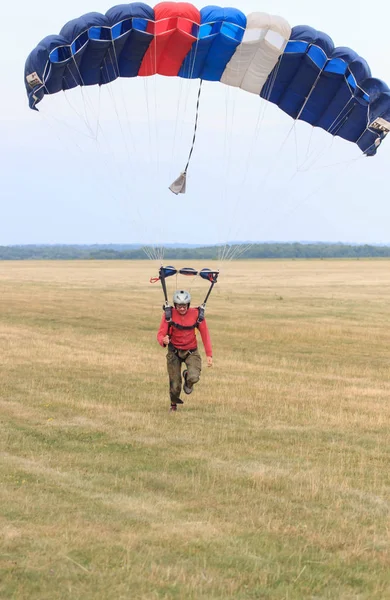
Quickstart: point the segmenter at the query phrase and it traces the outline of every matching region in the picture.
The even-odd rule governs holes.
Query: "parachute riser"
[[[211,293],[214,286],[217,282],[216,279],[215,281],[212,281],[210,287],[204,300],[202,304],[202,306],[206,306],[205,305]]]
[[[163,291],[165,302],[163,308],[165,314],[165,318],[168,323],[172,320],[172,306],[169,304],[166,284],[164,268],[162,266],[159,271],[159,276],[161,283]]]
[[[153,283],[160,279],[165,301],[163,306],[163,310],[165,315],[165,319],[168,323],[172,323],[172,312],[173,308],[171,304],[169,303],[166,282],[166,278],[173,275],[178,272],[172,267],[164,268],[162,265],[159,270],[159,277],[150,279]],[[209,289],[203,302],[198,308],[198,318],[195,325],[196,326],[204,320],[206,304],[214,286],[217,283],[219,272],[215,271],[211,272],[207,269],[202,269],[200,274],[203,279],[207,279],[210,283]],[[197,275],[198,273],[193,269],[187,268],[185,269],[181,269],[179,272],[186,275]]]
[[[216,273],[211,281],[211,284],[206,296],[202,304],[200,305],[198,309],[199,313],[198,319],[198,323],[200,323],[204,320],[205,316],[205,314],[206,304],[209,298],[211,293],[214,286],[217,282],[218,277],[218,273]]]

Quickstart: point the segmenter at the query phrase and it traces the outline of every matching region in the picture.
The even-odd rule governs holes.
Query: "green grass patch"
[[[23,263],[0,264],[3,291],[0,303],[2,369],[0,435],[0,597],[18,599],[174,599],[379,600],[390,597],[390,404],[389,335],[386,324],[390,321],[390,262],[358,261],[252,261],[227,264],[212,295],[206,316],[211,330],[215,362],[213,369],[204,368],[198,385],[175,415],[170,414],[164,350],[155,342],[162,304],[161,289],[148,283],[154,268],[148,262]],[[200,281],[192,291],[195,303],[203,299],[205,289]]]

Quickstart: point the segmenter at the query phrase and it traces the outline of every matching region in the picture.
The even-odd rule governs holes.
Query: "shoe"
[[[174,412],[177,411],[177,405],[175,404],[171,404],[170,408],[170,412]]]
[[[171,401],[171,405],[184,404],[184,402],[178,397],[171,393],[170,396]]]
[[[186,394],[191,394],[193,390],[193,385],[187,385],[187,376],[188,372],[186,368],[183,372],[184,382],[183,389]]]

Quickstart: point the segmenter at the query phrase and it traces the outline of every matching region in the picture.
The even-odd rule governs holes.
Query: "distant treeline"
[[[224,254],[229,256],[239,254],[239,259],[243,259],[324,258],[381,258],[390,257],[390,246],[378,245],[352,245],[337,243],[279,243],[274,242],[253,244],[243,252],[244,246],[228,246],[224,248]],[[141,247],[134,245],[30,245],[0,246],[0,260],[136,260],[149,258],[146,251]],[[220,258],[222,249],[216,245],[206,247],[168,247],[163,251],[164,260],[211,260]]]

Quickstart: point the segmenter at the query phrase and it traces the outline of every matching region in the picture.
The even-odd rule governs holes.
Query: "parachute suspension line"
[[[121,118],[118,110],[117,103],[110,84],[107,84],[106,87],[112,102],[115,113],[118,123],[121,135],[125,148],[127,156],[131,163],[131,158],[126,137],[124,131]],[[109,74],[106,62],[106,59],[104,59],[104,65],[107,75],[107,79]]]
[[[348,83],[351,95],[349,99],[341,109],[326,131],[332,136],[331,139],[330,144],[324,144],[323,147],[318,150],[312,150],[310,153],[307,151],[305,160],[299,165],[298,171],[305,172],[312,170],[315,164],[323,154],[331,149],[334,143],[335,136],[345,120],[348,116],[353,108],[353,104],[347,112],[345,112],[348,106],[353,99],[353,93]],[[311,143],[314,129],[314,125],[310,137],[310,145]],[[340,118],[342,114],[343,117],[341,121]],[[345,163],[350,161],[341,161]],[[340,122],[336,125],[336,124],[340,119]],[[337,165],[341,163],[333,163]]]
[[[345,161],[341,161],[313,169],[312,167],[319,159],[324,152],[329,151],[333,144],[335,138],[331,137],[330,144],[325,145],[316,153],[312,150],[312,156],[308,156],[288,180],[291,181],[299,172],[303,172],[311,170],[318,170],[330,167],[336,167],[345,165],[347,169],[355,162],[365,157],[364,153],[356,158]],[[324,181],[312,191],[308,193],[305,197],[292,206],[291,210],[287,212],[285,211],[280,217],[273,220],[272,224],[275,224],[287,215],[295,211],[299,206],[303,204],[314,195],[316,194],[330,182],[329,178]],[[341,110],[339,114],[333,122],[337,121],[340,115],[345,109],[351,100],[351,97],[346,104]],[[307,162],[310,157],[310,162],[304,170],[302,167]],[[252,244],[242,250],[246,251]],[[313,126],[311,133],[312,137],[314,128]],[[271,207],[267,207],[267,213]],[[243,254],[240,250],[238,254]],[[296,122],[295,120],[294,125],[295,127]],[[311,143],[311,137],[310,138]]]
[[[296,124],[300,117],[306,105],[309,100],[311,95],[314,90],[317,83],[323,71],[324,66],[319,72],[316,79],[311,88],[308,94],[297,115],[294,119],[294,121],[283,142],[282,143],[277,155],[276,159],[271,165],[267,172],[263,181],[265,185],[268,181],[269,177],[280,159],[282,151],[284,148],[293,130],[295,131]]]
[[[125,130],[112,86],[110,82],[105,86],[111,100],[118,123],[121,137],[123,141],[125,152],[126,152],[128,165],[132,164],[133,160],[131,155]],[[139,209],[139,204],[135,202],[134,206],[137,217],[137,219],[129,215],[129,204],[125,200],[123,194],[119,194],[119,199],[124,213],[126,213],[126,221],[133,224],[134,228],[138,230],[141,228],[144,235],[146,238],[146,229],[145,224]],[[112,152],[113,157],[118,168],[123,184],[123,188],[126,192],[128,197],[132,197],[132,189],[129,183],[129,177],[125,174],[120,159],[119,161],[115,160],[114,152]],[[104,66],[107,79],[109,79],[109,73],[106,59],[104,59]],[[114,67],[113,58],[110,49],[108,50],[110,62]],[[99,86],[99,111],[100,109],[100,100],[101,86]],[[115,55],[115,60],[118,68],[117,75],[119,75],[119,67]],[[133,180],[138,176],[133,177]],[[135,171],[137,174],[137,169]]]
[[[61,146],[66,146],[70,157],[74,151],[73,147],[72,147],[68,145],[68,141],[65,136],[61,136],[58,130],[58,124],[62,127],[75,131],[79,134],[80,132],[76,129],[67,125],[66,122],[61,119],[59,119],[54,116],[49,114],[45,114],[44,110],[40,109],[39,114],[41,115],[42,119],[46,121],[48,125],[50,130],[53,131],[55,136],[59,140]],[[74,144],[82,156],[83,151],[79,144],[73,137],[72,142],[72,146]],[[76,161],[81,175],[82,172],[82,164],[80,161]],[[54,128],[51,120],[51,118],[54,122]]]
[[[228,121],[228,106],[229,94],[230,88],[225,88],[225,122],[224,135],[223,158],[223,163],[226,164],[227,151]],[[224,184],[221,189],[221,204],[224,205],[226,198],[225,199],[226,193],[226,183],[224,180]],[[228,241],[225,237],[225,243],[222,248],[222,252],[218,257],[221,263],[223,260]],[[225,173],[222,174],[222,179],[225,179]],[[221,232],[219,237],[222,238]]]
[[[145,99],[145,103],[147,111],[148,129],[149,152],[148,154],[150,163],[151,163],[152,149],[151,125],[150,109],[149,102],[149,98],[147,86],[147,79],[145,76],[143,79],[144,89]]]
[[[363,136],[367,131],[368,129],[368,125],[367,125],[359,137],[356,141],[355,143],[357,144]],[[368,150],[375,146],[375,142],[374,144],[370,144],[372,145],[368,148]],[[363,156],[366,156],[365,152],[364,154],[363,152]],[[366,151],[367,153],[367,150]]]
[[[186,165],[183,172],[180,175],[171,185],[169,189],[176,194],[185,193],[186,189],[186,181],[187,171],[190,163],[194,148],[196,139],[198,123],[199,115],[199,109],[202,86],[203,81],[201,78],[200,80],[197,98],[195,119],[194,126],[193,136],[191,146],[188,157]]]
[[[231,249],[229,246],[229,237],[232,226],[231,225],[238,205],[240,194],[238,194],[235,203],[233,199],[229,207],[228,196],[228,188],[229,176],[231,172],[232,146],[232,142],[234,131],[236,100],[238,91],[238,87],[232,90],[232,94],[228,86],[225,97],[226,103],[224,150],[224,159],[226,163],[226,170],[223,176],[223,192],[222,190],[223,203],[229,213],[228,222],[229,224],[228,231],[224,233],[224,241],[223,246],[221,243],[222,251],[218,253],[218,258],[221,263],[226,260],[228,254]],[[238,52],[239,54],[238,61],[240,61],[242,54],[242,49],[240,46]],[[231,114],[229,123],[229,104],[231,104]],[[247,171],[246,171],[243,182],[240,183],[242,187]],[[220,230],[220,240],[222,237],[222,233]],[[238,70],[240,67],[240,62],[238,62]],[[232,96],[232,101],[229,100]]]
[[[44,68],[43,75],[42,79],[43,81],[42,85],[38,88],[37,92],[38,92],[43,88],[46,92],[46,94],[50,95],[50,92],[47,87],[46,83],[50,76],[51,72],[51,64],[49,60],[47,60]]]
[[[303,160],[298,166],[297,173],[306,172],[310,170],[313,164],[315,164],[324,153],[331,149],[334,142],[334,137],[330,137],[330,143],[324,143],[323,146],[318,149],[312,148],[311,149],[314,135],[315,126],[312,126],[308,143],[306,150],[305,158]]]
[[[159,126],[160,120],[158,117],[159,112],[158,93],[158,65],[157,61],[159,36],[155,34],[154,54],[151,58],[154,75],[153,80],[154,104],[154,129],[156,165],[157,177],[159,177],[161,169],[160,160],[160,143]],[[157,237],[156,242],[160,242],[156,246],[156,251],[157,259],[162,262],[164,257],[164,242],[163,235],[164,229],[163,225],[164,221],[163,203],[158,203],[157,208],[157,215],[155,215],[155,222],[157,219],[158,226],[156,229]]]
[[[145,100],[145,104],[147,109],[148,129],[149,145],[149,151],[148,155],[151,162],[152,150],[151,127],[150,106],[149,97],[148,82],[150,76],[146,75],[142,77],[144,85]],[[148,60],[146,65],[147,69],[152,70],[153,68],[153,57],[151,51],[148,55]],[[153,23],[153,21],[147,20],[148,23]]]
[[[153,260],[157,257],[154,257],[153,253],[151,248],[147,246],[143,246],[142,249],[142,250],[150,260]]]
[[[81,97],[82,95],[84,109],[85,117],[88,123],[90,129],[95,140],[97,139],[97,132],[99,121],[98,117],[100,116],[98,114],[97,119],[97,126],[95,132],[93,130],[91,125],[90,124],[87,108],[89,104],[89,111],[90,109],[92,116],[96,116],[94,113],[94,109],[92,104],[87,93],[85,92],[84,91],[83,87],[80,87]]]
[[[299,159],[298,144],[296,128],[294,128],[294,134],[295,150],[296,166],[296,170],[294,174],[294,177],[297,172],[298,172],[299,168]]]
[[[103,141],[104,147],[108,152],[112,160],[105,163],[105,168],[112,168],[115,164],[114,168],[121,183],[122,188],[126,190],[126,194],[130,196],[132,191],[129,184],[129,179],[124,172],[123,166],[120,157],[118,161],[115,152],[112,146],[111,141],[100,121],[101,109],[102,86],[99,86],[98,103],[98,112],[96,116],[97,122],[97,132],[100,132],[100,140],[98,134],[94,140],[97,149],[103,156],[102,145]],[[132,223],[135,229],[144,228],[144,224],[138,212],[140,222],[138,222],[128,213],[128,203],[125,201],[123,193],[117,193],[112,185],[107,185],[104,179],[109,194],[115,202],[120,204],[124,213],[126,213],[126,221]],[[115,98],[110,84],[106,84],[105,88],[114,108],[126,152],[129,158],[129,152]],[[105,64],[107,76],[108,74],[107,65]],[[113,171],[111,171],[113,176]]]
[[[95,139],[95,134],[88,120],[85,115],[81,114],[71,103],[66,93],[66,90],[64,90],[63,93],[66,100],[69,106],[81,121],[82,121],[86,128],[89,133],[90,134],[86,136],[91,139]],[[84,111],[85,113],[85,103],[83,99],[83,103]],[[66,80],[66,76],[64,76],[65,82]],[[83,135],[87,135],[84,132]]]
[[[344,111],[340,111],[339,115],[337,116],[333,126],[330,128],[328,130],[331,135],[335,136],[341,128],[349,116],[352,111],[354,107],[353,104],[352,104],[348,111],[343,114],[340,114]],[[352,99],[352,97],[345,106],[345,108]],[[337,119],[339,123],[336,123]]]
[[[310,90],[310,91],[306,97],[304,102],[296,117],[294,119],[293,123],[277,154],[277,159],[280,157],[281,153],[291,134],[294,129],[295,131],[296,124],[300,117],[318,81],[323,70],[323,67],[317,76],[317,77]],[[274,169],[278,161],[276,160],[271,166],[269,170],[267,171],[265,179],[264,178],[264,183],[268,182],[268,178]]]
[[[157,117],[158,113],[157,90],[157,53],[158,35],[155,35],[155,41],[154,64],[154,70],[155,76],[153,77],[154,99],[154,113],[155,117],[154,121],[155,125],[155,138],[156,148],[157,170],[157,175],[158,177],[160,172],[159,139],[159,133],[158,126],[159,120]]]
[[[72,55],[73,63],[76,68],[79,77],[81,82],[80,89],[83,101],[83,104],[85,117],[84,121],[87,127],[90,131],[92,136],[93,136],[93,131],[88,119],[87,109],[86,102],[83,91],[83,87],[85,87],[85,84],[78,65],[74,55]],[[73,79],[77,86],[79,82],[77,81],[72,72],[69,68],[69,64],[67,64],[66,67],[69,71]]]
[[[226,171],[224,179],[225,189],[225,198],[227,195],[228,181],[231,170],[230,166],[231,164],[232,149],[232,145],[234,129],[236,99],[238,87],[229,92],[229,96],[233,97],[232,98],[231,105],[231,119],[228,127],[227,146],[227,160]]]
[[[158,108],[158,104],[157,100],[158,92],[157,76],[158,74],[157,55],[158,35],[155,35],[154,58],[154,72],[155,74],[153,78],[154,102],[154,122],[155,144],[156,155],[157,173],[157,177],[159,177],[160,171],[160,154],[159,149],[160,145],[159,140],[159,129]],[[160,241],[156,250],[158,260],[163,261],[164,254],[163,225],[162,226],[163,220],[162,216],[157,216],[157,220],[159,224],[159,235]]]
[[[225,172],[222,176],[223,182],[221,197],[222,195],[222,205],[226,206],[226,210],[229,210],[227,198],[227,193],[231,152],[231,142],[234,120],[234,102],[232,103],[231,118],[230,124],[229,121],[230,88],[227,86],[225,98],[225,125],[224,148],[223,154],[224,158],[224,162],[226,165]],[[225,255],[228,247],[228,236],[226,236],[220,259],[221,263],[225,259]]]
[[[117,68],[119,82],[121,91],[122,103],[124,108],[127,128],[130,137],[132,148],[136,154],[136,147],[130,119],[123,87],[123,82],[121,77],[119,77],[119,65],[114,42],[112,42],[114,55]],[[140,206],[136,202],[135,207],[138,219],[142,227],[145,240],[147,233],[144,220],[140,212]],[[156,249],[145,246],[142,249],[150,260],[157,260],[157,256],[154,256]],[[125,140],[125,144],[129,159],[130,161],[130,155],[126,136],[125,136],[121,126],[121,130]],[[138,169],[133,170],[133,176],[136,180],[138,176]],[[133,221],[134,224],[138,225],[134,219]],[[99,87],[99,93],[101,88]]]
[[[307,159],[304,160],[299,167],[298,172],[302,173],[303,172],[307,172],[313,170],[313,167],[323,154],[329,151],[333,147],[335,137],[331,137],[330,143],[327,145],[325,145],[317,151],[317,153],[313,150]],[[303,167],[304,163],[308,163],[304,168]]]
[[[233,247],[233,252],[232,252],[230,257],[226,259],[230,261],[234,259],[237,259],[244,254],[250,249],[253,244],[254,243],[249,243],[242,246],[237,245]]]
[[[353,104],[351,107],[344,115],[344,112],[352,101],[354,97],[354,92],[349,83],[347,79],[344,74],[344,80],[349,90],[350,94],[350,98],[341,109],[333,121],[330,125],[327,130],[331,135],[336,135],[337,132],[350,113],[353,108]],[[335,125],[340,118],[342,114],[343,116],[340,124]],[[335,133],[332,133],[334,129]]]
[[[198,51],[199,41],[199,37],[197,37],[194,54],[192,61],[191,70],[189,76],[189,80],[193,79],[193,75],[195,67],[196,60]]]
[[[116,69],[116,73],[119,81],[121,92],[122,103],[124,108],[126,120],[127,127],[129,134],[134,153],[136,152],[136,147],[134,139],[132,130],[130,124],[129,113],[128,115],[127,105],[123,88],[123,84],[122,77],[120,77],[120,70],[115,45],[113,40],[112,42],[112,48],[115,60]],[[111,49],[109,49],[110,57],[111,59]],[[112,58],[111,61],[112,63]]]
[[[309,139],[308,144],[306,151],[305,160],[301,163],[300,167],[301,166],[308,160],[311,150],[311,147],[314,130],[314,126],[312,126]]]
[[[311,96],[311,95],[315,88],[323,72],[325,65],[320,69],[320,70],[307,96],[306,97],[304,102],[296,118],[295,119],[296,121],[300,119],[300,117],[306,106]]]
[[[151,115],[149,98],[148,81],[146,75],[143,79],[143,84],[145,99],[145,104],[147,113],[148,131],[148,135],[149,153],[148,151],[149,168],[150,172],[153,172],[153,166],[152,157],[153,151],[152,136],[152,132]],[[158,254],[156,246],[152,246],[153,252],[153,256],[154,260],[158,260]],[[150,59],[150,66],[153,67],[152,60],[152,56]]]
[[[277,152],[276,158],[271,164],[265,175],[262,180],[261,184],[265,186],[267,184],[269,177],[276,166],[278,161],[280,159],[285,146],[290,138],[291,134],[296,126],[296,120],[294,120],[293,123],[288,131],[279,148]]]
[[[101,134],[106,146],[114,160],[119,176],[122,180],[125,188],[127,187],[130,194],[131,191],[128,182],[128,178],[124,177],[123,169],[119,167],[118,161],[115,160],[115,154],[112,149],[109,141],[100,123],[101,99],[101,87],[99,84],[98,105],[98,112],[96,116],[94,107],[88,96],[84,95],[82,87],[80,87],[85,113],[87,114],[87,102],[89,105],[92,113],[96,119],[96,131],[94,134],[88,120],[85,121],[88,127],[93,135],[92,138],[99,150],[100,146],[98,134],[99,130]],[[121,121],[111,87],[108,84],[106,87],[113,104],[127,152],[129,156],[128,148]],[[117,196],[113,191],[111,186],[108,186],[107,189],[109,194],[114,201],[118,200]],[[106,70],[107,79],[109,80],[106,59],[104,59],[104,67]],[[137,206],[138,215],[142,224],[142,226],[145,230],[144,224],[140,215]],[[124,207],[128,206],[123,203],[123,198],[120,195],[119,200]],[[139,229],[139,223],[132,219],[133,224]],[[71,108],[73,108],[66,95],[64,96]],[[82,117],[76,110],[76,112],[81,119]],[[82,80],[81,74],[79,72],[80,79]],[[112,58],[110,54],[111,62],[113,62]]]
[[[196,272],[196,275],[190,276],[192,277],[187,277],[187,279],[191,279],[191,282],[188,286],[186,283],[185,287],[191,294],[194,285],[199,277],[199,272]],[[180,289],[180,285],[179,287],[177,281],[178,278],[178,274],[176,274],[176,289]]]
[[[95,134],[95,138],[97,141],[99,129],[100,125],[101,105],[101,86],[99,86],[98,93],[98,99],[97,116],[96,129]]]
[[[293,214],[296,210],[307,202],[311,197],[319,192],[331,182],[335,180],[335,178],[330,179],[329,177],[322,181],[320,185],[306,195],[295,203],[290,205],[290,210],[287,206],[282,214],[280,214],[272,220],[269,226],[275,226],[283,220],[288,216]],[[253,244],[248,244],[243,250],[238,253],[241,255],[249,249]],[[265,213],[269,213],[269,205],[266,209]],[[349,167],[346,165],[346,169]],[[340,175],[342,171],[341,169]]]
[[[88,139],[94,139],[87,133],[69,124],[64,120],[55,115],[44,112],[41,108],[39,112],[44,116],[44,118],[47,120],[51,119],[66,129],[75,132],[79,135],[86,137]],[[73,139],[73,143],[79,150],[81,154],[83,151],[79,145],[78,142]],[[64,93],[64,97],[68,104],[73,111],[75,109],[70,105],[69,100]],[[76,112],[77,116],[82,119],[82,117]]]
[[[283,215],[280,215],[279,219],[274,219],[273,226],[282,220],[281,219],[291,215],[299,208],[305,204],[312,196],[316,195],[325,188],[333,181],[338,180],[345,176],[346,172],[357,159],[352,160],[341,163],[338,164],[342,168],[338,170],[337,177],[336,175],[332,178],[327,177],[313,190],[306,195],[297,202],[291,206],[290,210],[286,210]]]
[[[174,161],[176,142],[178,127],[180,109],[182,93],[183,91],[183,87],[182,78],[180,78],[180,86],[177,102],[176,115],[175,122],[173,139],[172,143],[171,164],[171,168],[170,177],[172,177],[172,169]]]
[[[244,174],[240,187],[241,192],[238,194],[233,213],[231,224],[234,220],[234,216],[240,204],[244,194],[244,188],[248,175],[251,164],[255,155],[255,149],[265,117],[266,112],[269,104],[269,100],[273,90],[284,55],[285,54],[281,54],[276,66],[273,70],[267,88],[264,99],[260,97],[260,102],[261,102],[254,133],[250,147],[248,152]],[[240,246],[236,245],[229,248],[224,258],[227,260],[231,260],[241,255]],[[230,225],[229,229],[228,238],[230,235],[232,225]],[[253,244],[249,244],[245,251]]]
[[[368,156],[368,152],[372,149],[376,147],[376,145],[374,141],[364,152],[363,152],[361,157],[358,158],[367,158]]]
[[[298,170],[301,172],[306,172],[312,169],[315,164],[324,153],[330,150],[334,142],[335,136],[347,118],[353,108],[353,106],[346,112],[348,106],[353,99],[353,92],[346,78],[344,77],[345,81],[347,84],[351,95],[345,104],[341,109],[326,131],[332,136],[329,145],[324,144],[323,147],[318,150],[312,150],[309,155],[309,148],[308,148],[305,159],[299,166]],[[314,125],[311,132],[309,147],[311,145],[314,128]],[[346,163],[350,161],[342,161]],[[337,165],[341,163],[333,163]],[[344,116],[340,119],[342,114]]]
[[[150,110],[148,83],[146,75],[143,79],[143,84],[145,99],[145,103],[147,112],[148,132],[148,138],[149,150],[148,155],[150,172],[153,172],[152,151],[152,130]],[[152,246],[154,260],[158,260],[158,255],[157,251],[156,246]]]
[[[325,165],[319,167],[311,168],[311,171],[320,171],[329,168],[345,164],[346,165],[350,165],[355,162],[360,161],[363,159],[367,158],[366,154],[365,153],[361,153],[360,155],[354,158]],[[373,145],[368,148],[368,150],[373,146],[376,144],[371,144]]]
[[[97,134],[99,129],[105,139],[105,134],[101,127],[99,120],[100,110],[100,98],[101,92],[99,86],[99,111],[97,117],[96,133],[91,136],[87,135],[86,137],[92,140],[99,150],[99,140]],[[64,90],[64,97],[71,111],[75,113],[87,126],[90,130],[89,122],[85,122],[81,113],[77,111],[77,110],[70,101],[67,95]],[[103,185],[108,196],[110,196],[115,202],[117,199],[111,187],[112,186],[108,186],[105,178],[103,178]],[[87,110],[87,99],[89,104],[92,108],[92,112],[95,113],[95,112],[88,97],[87,97],[82,92],[81,96],[85,110]],[[83,153],[83,151],[80,147],[77,142],[73,140],[73,144],[79,149],[80,153]],[[66,124],[67,130],[71,129],[77,131],[75,132],[80,133],[78,130],[72,127],[68,124]],[[76,161],[78,168],[82,165],[81,161]],[[82,172],[80,168],[80,178],[81,179]],[[109,144],[107,139],[107,146],[109,149]],[[59,138],[62,143],[65,142]],[[59,123],[61,121],[57,119]]]

